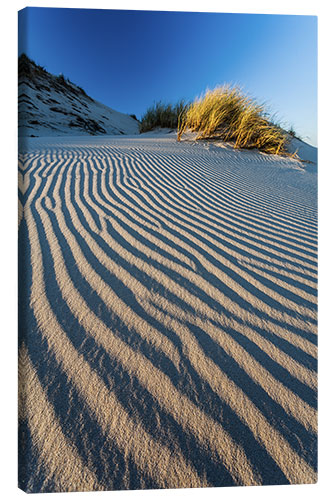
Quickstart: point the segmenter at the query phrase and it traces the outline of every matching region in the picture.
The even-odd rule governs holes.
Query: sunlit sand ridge
[[[30,139],[22,144],[19,167],[20,309],[20,441],[22,448],[21,487],[32,492],[305,483],[316,482],[316,174],[314,165],[301,166],[297,160],[244,151],[233,151],[202,143],[176,142],[174,134],[125,138],[74,138]]]

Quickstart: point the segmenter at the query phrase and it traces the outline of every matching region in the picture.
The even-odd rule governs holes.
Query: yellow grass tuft
[[[235,148],[257,149],[266,153],[279,154],[287,154],[286,146],[288,137],[286,132],[269,121],[263,105],[259,104],[253,99],[243,94],[238,87],[224,85],[211,90],[207,90],[205,94],[199,97],[183,111],[178,123],[178,142],[186,130],[197,132],[197,139],[214,138],[233,143]]]

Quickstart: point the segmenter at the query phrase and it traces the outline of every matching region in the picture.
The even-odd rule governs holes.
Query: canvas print
[[[41,8],[19,10],[18,98],[19,348],[19,488],[30,493],[303,484],[317,482],[317,129],[317,20],[314,16]]]

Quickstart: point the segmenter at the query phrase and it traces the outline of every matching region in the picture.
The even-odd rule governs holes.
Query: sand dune
[[[317,284],[316,279],[316,166],[291,159],[185,141],[177,143],[174,134],[146,135],[133,137],[91,138],[69,137],[25,139],[20,145],[19,178],[20,322],[20,478],[22,488],[31,492],[311,483],[316,482],[316,438],[317,434],[316,369]]]

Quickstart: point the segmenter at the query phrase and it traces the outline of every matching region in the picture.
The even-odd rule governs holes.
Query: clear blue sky
[[[54,74],[62,73],[83,88],[93,98],[117,110],[141,117],[147,107],[155,101],[174,102],[180,99],[191,100],[209,88],[225,83],[240,84],[243,89],[268,107],[286,127],[291,126],[308,142],[317,145],[317,18],[312,16],[166,12],[48,8],[28,8],[19,12],[19,53],[26,52],[28,56]]]

